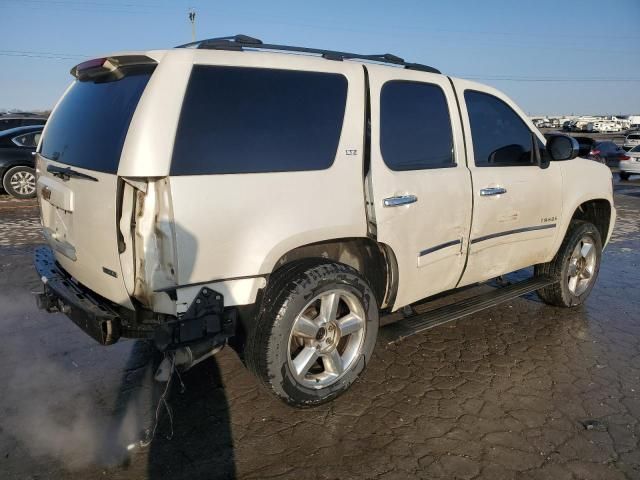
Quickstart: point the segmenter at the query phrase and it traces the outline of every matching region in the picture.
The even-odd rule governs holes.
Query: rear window
[[[618,149],[617,145],[611,142],[599,142],[601,143],[597,143],[595,147],[602,152],[612,152],[617,150]]]
[[[640,139],[640,134],[630,134],[632,135],[628,135],[627,139],[632,140],[636,140]]]
[[[142,72],[138,71],[130,73],[116,81],[76,81],[56,109],[47,124],[46,131],[41,144],[41,155],[45,157],[65,164],[107,173],[116,173],[122,149],[132,116],[150,77],[151,71]]]
[[[347,80],[343,75],[327,73],[241,67],[195,66],[192,71],[182,110],[173,154],[171,175],[224,174],[318,170],[330,167],[335,157],[342,128],[347,92]]]

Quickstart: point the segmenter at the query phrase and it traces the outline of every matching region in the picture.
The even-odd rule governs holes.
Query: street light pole
[[[189,11],[188,16],[192,29],[192,41],[194,41],[195,43],[196,38],[196,34],[195,23],[196,13],[195,11],[192,7]]]

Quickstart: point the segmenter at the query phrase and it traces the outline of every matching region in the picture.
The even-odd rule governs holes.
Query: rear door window
[[[230,174],[317,170],[329,168],[334,161],[342,129],[347,93],[347,78],[340,74],[273,69],[195,65],[192,71],[182,108],[171,165],[171,175]]]
[[[131,119],[151,74],[150,69],[138,69],[117,80],[76,81],[57,107],[49,120],[41,145],[41,155],[48,159],[69,165],[109,173],[116,173],[124,143]]]
[[[532,132],[520,117],[503,101],[489,94],[471,90],[467,90],[464,95],[469,117],[474,154],[475,165],[480,167],[503,166],[529,166],[535,163]]]
[[[438,85],[409,81],[389,81],[382,87],[380,103],[380,147],[385,164],[392,170],[400,171],[450,167],[455,166],[453,154],[453,138],[448,106],[443,90]]]

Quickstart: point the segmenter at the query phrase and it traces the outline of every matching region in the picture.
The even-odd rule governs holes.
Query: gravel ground
[[[293,410],[272,397],[259,386],[230,348],[190,371],[172,385],[168,397],[173,414],[173,427],[164,413],[151,446],[125,450],[151,423],[160,386],[151,381],[153,353],[145,342],[122,341],[111,347],[100,347],[62,315],[41,313],[35,308],[31,293],[40,287],[31,263],[31,251],[41,240],[35,202],[18,202],[0,196],[0,303],[2,307],[0,357],[5,368],[0,371],[0,478],[5,479],[81,479],[347,478],[625,479],[640,478],[640,299],[638,287],[640,283],[640,180],[615,186],[619,219],[611,242],[604,255],[599,280],[585,306],[570,310],[549,307],[531,295],[427,332],[390,347],[380,343],[363,379],[332,404],[308,410]]]

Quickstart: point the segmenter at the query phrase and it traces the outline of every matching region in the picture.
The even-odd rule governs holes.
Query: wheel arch
[[[606,244],[612,229],[612,213],[613,207],[608,199],[600,198],[596,198],[585,201],[576,207],[572,215],[571,220],[577,219],[587,221],[595,225],[599,232],[604,246]]]
[[[395,254],[389,246],[378,242],[370,238],[362,237],[346,237],[315,242],[294,248],[282,255],[274,264],[273,272],[290,263],[310,258],[321,258],[349,265],[360,273],[368,282],[375,293],[379,308],[383,309],[392,306],[394,302],[398,283],[398,269]]]

